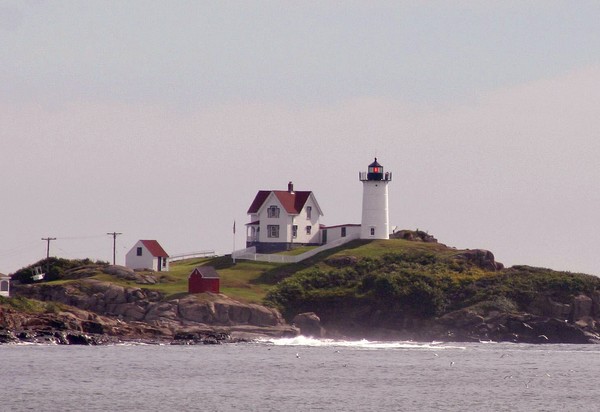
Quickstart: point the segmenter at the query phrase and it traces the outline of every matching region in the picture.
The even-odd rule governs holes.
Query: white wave
[[[465,347],[453,346],[447,346],[441,342],[431,342],[427,343],[408,341],[370,341],[365,339],[357,340],[345,340],[323,339],[301,336],[290,338],[268,339],[259,339],[257,343],[269,344],[277,346],[295,346],[318,347],[342,347],[362,349],[434,349],[438,350],[449,349],[466,349]]]

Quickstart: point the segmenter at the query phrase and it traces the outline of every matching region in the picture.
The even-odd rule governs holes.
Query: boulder
[[[485,324],[483,317],[472,311],[468,309],[462,309],[447,314],[438,319],[438,322],[444,325],[451,326],[457,328],[470,328]]]
[[[0,344],[5,343],[14,343],[19,341],[18,337],[14,334],[14,332],[10,330],[0,329]]]
[[[234,324],[250,324],[252,316],[252,308],[248,306],[244,305],[229,305],[228,316],[229,314],[229,323]]]
[[[177,320],[178,316],[177,310],[177,306],[176,302],[171,301],[169,302],[154,303],[148,306],[148,310],[144,318],[144,322],[164,321],[168,321]]]
[[[264,327],[285,325],[285,321],[277,309],[271,308],[255,304],[248,305],[251,309],[251,313],[250,324]]]
[[[600,319],[600,291],[597,290],[592,293],[591,296],[593,302],[592,309],[592,314],[596,319]]]
[[[593,302],[592,298],[588,296],[582,294],[573,298],[571,318],[572,322],[576,322],[581,319],[588,317],[592,314]]]
[[[410,241],[416,241],[430,243],[438,243],[438,240],[433,236],[427,233],[428,232],[421,231],[417,229],[416,231],[408,230],[403,230],[397,231],[390,235],[390,239],[402,239]]]
[[[201,303],[196,300],[198,299],[191,299],[188,297],[179,300],[178,311],[181,318],[187,321],[202,323],[207,323],[211,322],[214,317],[214,314],[206,303]]]
[[[325,336],[325,329],[322,327],[320,319],[314,312],[309,312],[296,315],[293,320],[293,325],[299,328],[302,335],[309,337],[321,338]]]
[[[103,268],[103,272],[114,276],[121,279],[133,281],[139,284],[153,284],[157,283],[157,279],[153,274],[135,271],[129,268],[123,266],[115,265],[111,265]]]
[[[577,326],[561,320],[551,318],[534,324],[537,336],[544,336],[548,337],[548,343],[572,343],[576,344],[583,343],[590,343],[590,337],[582,329]]]
[[[468,262],[472,263],[481,268],[486,270],[495,271],[503,269],[504,265],[500,262],[496,262],[493,253],[487,250],[479,249],[472,250],[467,250],[463,251],[455,256],[455,258],[462,259]]]
[[[115,304],[126,303],[127,299],[125,291],[125,288],[117,285],[111,284],[105,289],[103,294],[104,296],[104,301],[108,303]]]
[[[134,321],[139,321],[143,320],[146,314],[146,309],[134,303],[128,303],[115,307],[115,314],[122,316],[125,320]]]
[[[528,307],[529,312],[535,315],[555,318],[563,320],[568,319],[571,313],[572,305],[554,301],[551,297],[541,294],[537,294]]]

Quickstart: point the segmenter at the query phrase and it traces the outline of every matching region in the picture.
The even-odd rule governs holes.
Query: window
[[[312,230],[312,226],[308,225],[310,226],[306,226],[306,234],[309,235],[310,235]]]
[[[370,235],[373,236],[375,235],[375,227],[371,227],[370,230]]]
[[[312,207],[310,206],[308,206],[306,207],[307,219],[311,219],[312,211]]]
[[[1,281],[0,284],[0,291],[8,291],[9,289],[9,282],[7,281]]]
[[[346,237],[346,227],[342,227],[341,230],[341,237]]]
[[[297,225],[293,225],[292,228],[292,238],[296,238],[297,236],[297,231],[298,227]]]
[[[280,210],[277,206],[270,206],[267,211],[268,217],[269,218],[279,218]]]
[[[270,238],[279,238],[279,225],[267,225],[267,230],[269,239]]]
[[[142,247],[137,247],[136,254],[138,256],[142,256]]]
[[[162,267],[165,268],[166,268],[167,262],[167,258],[165,257],[163,257],[162,262]]]

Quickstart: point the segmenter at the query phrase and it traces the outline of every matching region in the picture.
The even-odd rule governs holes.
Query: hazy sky
[[[395,178],[390,186],[390,222],[403,228],[427,230],[445,244],[462,248],[486,248],[507,265],[526,264],[600,275],[600,183],[600,2],[594,1],[253,1],[68,1],[0,0],[0,272],[9,273],[46,256],[45,236],[58,237],[51,244],[51,256],[112,260],[112,239],[106,232],[124,232],[117,239],[117,264],[138,239],[157,239],[171,255],[207,249],[229,254],[233,246],[232,223],[237,220],[236,247],[244,247],[247,209],[259,189],[285,189],[290,179],[298,190],[313,190],[325,214],[323,224],[360,223],[362,187],[357,175],[376,157]]]

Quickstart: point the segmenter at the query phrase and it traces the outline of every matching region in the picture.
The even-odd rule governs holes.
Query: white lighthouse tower
[[[363,182],[363,201],[362,206],[361,239],[389,239],[389,223],[388,200],[388,184],[392,179],[392,175],[389,171],[384,173],[383,167],[377,161],[377,157],[374,162],[368,166],[368,172],[359,172],[359,180]]]

